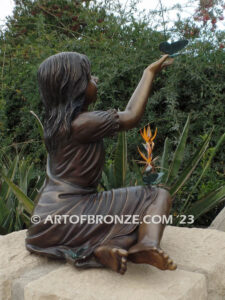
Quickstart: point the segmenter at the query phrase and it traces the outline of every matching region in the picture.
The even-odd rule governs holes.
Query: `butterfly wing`
[[[160,43],[159,48],[159,50],[166,54],[172,55],[181,50],[188,44],[188,40],[179,40],[179,41],[169,44],[168,42],[164,42]]]
[[[166,54],[171,54],[169,55],[173,54],[171,52],[171,45],[167,42],[162,42],[161,44],[160,42],[159,49],[160,51]]]
[[[171,54],[173,54],[181,50],[185,47],[187,46],[188,42],[188,40],[180,40],[171,44],[172,50],[171,48],[172,52]]]

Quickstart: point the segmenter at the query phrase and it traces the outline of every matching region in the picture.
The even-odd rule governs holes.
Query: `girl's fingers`
[[[173,63],[174,62],[174,58],[168,58],[164,63],[164,64],[168,64],[169,65]]]
[[[159,72],[163,68],[167,65],[168,65],[172,63],[171,58],[169,58],[169,62],[168,64],[166,60],[167,60],[169,56],[167,53],[165,56],[164,54],[161,58],[150,65],[149,66],[148,68],[153,71],[154,71],[155,74]]]
[[[164,55],[159,59],[159,63],[163,63],[169,56],[167,53],[166,55]]]
[[[172,58],[170,58],[166,60],[162,65],[163,68],[166,67],[170,65],[174,62],[174,59]]]

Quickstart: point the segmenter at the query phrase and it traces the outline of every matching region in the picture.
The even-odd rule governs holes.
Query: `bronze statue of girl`
[[[156,187],[144,186],[138,186],[115,189],[109,191],[97,192],[97,187],[101,177],[104,160],[103,138],[112,135],[121,130],[128,130],[136,126],[143,115],[155,75],[163,68],[172,63],[167,54],[146,68],[141,79],[124,111],[119,112],[115,109],[104,111],[88,111],[89,104],[97,100],[97,78],[91,76],[90,65],[87,56],[74,52],[63,52],[47,58],[40,66],[38,72],[38,80],[40,93],[45,109],[44,138],[48,154],[47,173],[45,183],[39,194],[33,215],[38,215],[40,219],[39,224],[32,224],[27,233],[26,242],[26,248],[31,252],[55,258],[63,258],[80,268],[97,267],[108,267],[121,274],[125,273],[127,266],[127,260],[137,263],[146,263],[163,270],[174,270],[176,266],[160,247],[160,243],[165,225],[150,223],[136,223],[122,224],[118,222],[96,222],[92,224],[86,221],[73,221],[83,216],[105,216],[138,215],[140,221],[147,215],[168,216],[171,205],[171,197],[167,191]],[[68,216],[59,222],[61,216]]]

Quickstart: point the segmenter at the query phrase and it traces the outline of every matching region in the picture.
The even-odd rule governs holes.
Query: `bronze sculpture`
[[[173,270],[177,267],[168,256],[159,248],[165,224],[148,224],[144,222],[140,224],[99,223],[89,224],[85,222],[53,222],[47,222],[47,217],[92,215],[94,216],[139,215],[141,221],[145,215],[151,216],[156,215],[168,215],[171,207],[171,198],[167,191],[156,187],[144,186],[139,186],[116,189],[111,191],[97,192],[96,189],[100,179],[104,160],[103,137],[111,135],[121,130],[127,130],[137,125],[143,114],[155,75],[164,67],[171,64],[173,60],[166,55],[146,68],[138,85],[124,111],[118,113],[114,108],[107,111],[94,111],[88,112],[88,105],[97,99],[97,79],[91,76],[89,62],[86,56],[75,52],[63,52],[48,58],[40,65],[38,73],[39,91],[45,107],[44,139],[48,152],[47,174],[45,183],[38,197],[38,202],[32,215],[38,215],[40,219],[39,224],[32,224],[28,231],[26,241],[26,248],[31,252],[55,258],[63,258],[80,268],[97,267],[108,267],[121,274],[125,273],[128,259],[135,263],[147,263],[164,270]]]

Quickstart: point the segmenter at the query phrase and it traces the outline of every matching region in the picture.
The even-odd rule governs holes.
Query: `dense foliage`
[[[92,109],[107,109],[113,107],[120,109],[124,109],[145,67],[160,56],[158,48],[159,43],[168,39],[189,38],[188,54],[182,55],[176,58],[174,65],[156,78],[152,94],[139,128],[149,123],[158,127],[158,135],[156,140],[155,155],[161,155],[166,136],[172,141],[170,149],[171,160],[188,114],[192,115],[187,144],[187,150],[185,154],[184,165],[193,154],[197,144],[203,140],[206,133],[214,126],[211,142],[212,149],[224,132],[225,109],[224,104],[225,81],[225,61],[224,41],[225,33],[216,29],[216,25],[223,17],[221,10],[222,1],[200,2],[199,8],[193,18],[178,20],[171,31],[159,32],[156,27],[149,27],[150,22],[154,15],[144,16],[138,20],[133,17],[136,12],[136,4],[131,4],[125,11],[117,1],[107,0],[101,2],[97,1],[43,0],[15,0],[15,9],[12,17],[8,18],[6,29],[0,34],[0,49],[1,53],[0,62],[2,68],[0,87],[0,135],[1,151],[5,153],[13,147],[17,148],[25,144],[25,154],[28,162],[35,162],[37,173],[42,173],[45,167],[46,153],[41,141],[37,127],[29,111],[34,110],[43,121],[43,113],[42,104],[39,99],[36,76],[38,66],[44,59],[53,54],[64,51],[74,51],[85,53],[89,58],[92,64],[92,73],[99,77],[99,100]],[[204,179],[198,189],[197,197],[201,197],[206,192],[218,187],[224,182],[225,169],[224,164],[224,152],[221,147],[206,174]],[[137,128],[127,132],[128,159],[138,159],[137,146],[141,141]],[[109,164],[116,145],[116,140],[106,140],[107,163]],[[194,174],[198,176],[207,161],[207,155],[211,155],[209,149]],[[184,189],[180,198],[185,198],[190,188],[197,181],[193,179]],[[204,226],[212,219],[211,215],[201,222]]]

